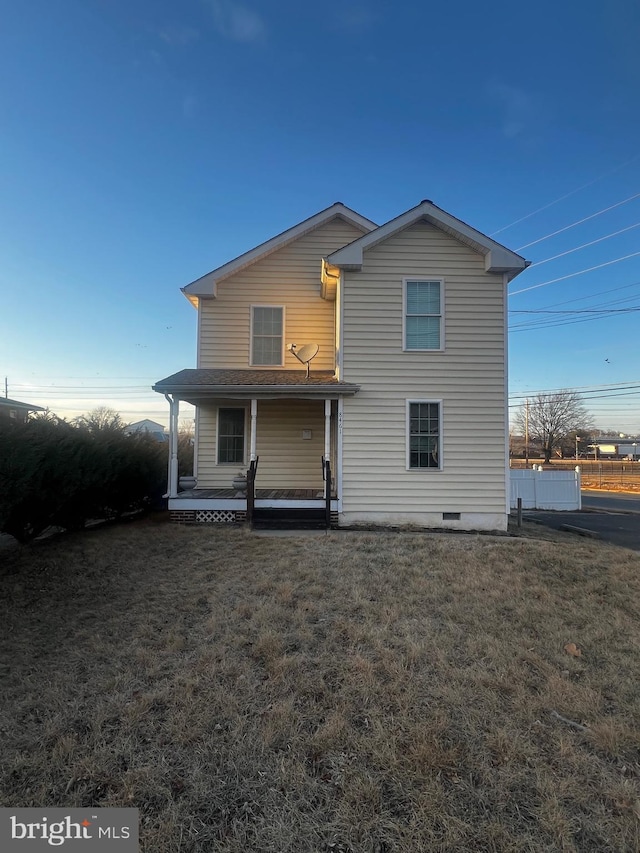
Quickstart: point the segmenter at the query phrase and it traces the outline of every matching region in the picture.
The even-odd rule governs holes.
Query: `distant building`
[[[19,423],[25,423],[28,419],[30,412],[41,412],[46,410],[44,408],[33,404],[21,402],[7,397],[4,398],[0,397],[0,420],[4,421],[9,420]]]
[[[140,433],[148,434],[158,441],[164,442],[168,441],[168,435],[165,431],[165,427],[161,424],[148,419],[146,419],[130,424],[126,427],[124,431],[126,435],[142,434]]]
[[[638,459],[640,456],[640,439],[629,436],[618,436],[595,438],[589,448],[595,456],[596,450],[598,458],[627,458]]]

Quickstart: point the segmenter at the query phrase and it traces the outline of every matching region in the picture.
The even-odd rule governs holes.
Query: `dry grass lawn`
[[[640,556],[586,540],[339,532],[323,538],[262,538],[240,529],[180,528],[152,519],[2,552],[2,676],[0,805],[18,806],[138,806],[143,853],[241,851],[390,853],[394,851],[638,851],[640,847]]]

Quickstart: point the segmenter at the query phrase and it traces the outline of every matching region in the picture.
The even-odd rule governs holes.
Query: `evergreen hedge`
[[[162,496],[166,488],[168,443],[160,443],[145,435],[126,436],[119,425],[97,429],[47,417],[30,419],[26,424],[7,422],[0,424],[0,532],[9,533],[23,543],[31,540],[53,524],[69,530],[82,528],[89,519],[110,519],[119,517],[125,512],[162,505]]]

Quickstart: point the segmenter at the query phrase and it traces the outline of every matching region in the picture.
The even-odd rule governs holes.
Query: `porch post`
[[[331,440],[331,399],[325,399],[325,447],[324,451],[325,465],[325,520],[327,529],[331,528],[331,503],[332,481],[332,468],[330,460]]]
[[[331,400],[326,398],[324,402],[325,406],[325,428],[324,457],[328,462],[330,459],[331,437]]]
[[[169,472],[168,497],[176,497],[178,493],[178,428],[179,406],[179,399],[175,398],[171,398],[166,395],[170,405],[170,453]]]
[[[325,463],[330,463],[331,459],[331,400],[324,400],[324,455]],[[324,489],[325,500],[331,501],[331,478],[326,476],[326,470],[325,468]],[[330,464],[328,469],[331,470]]]
[[[251,413],[250,436],[250,461],[256,461],[256,447],[257,425],[257,399],[251,399]]]

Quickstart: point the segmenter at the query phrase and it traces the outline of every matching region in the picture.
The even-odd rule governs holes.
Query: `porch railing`
[[[322,457],[323,476],[325,487],[325,521],[327,528],[330,528],[331,522],[331,504],[332,482],[332,474],[330,461]]]
[[[252,524],[255,505],[255,483],[259,457],[251,461],[247,474],[247,511],[246,516],[248,524]]]

